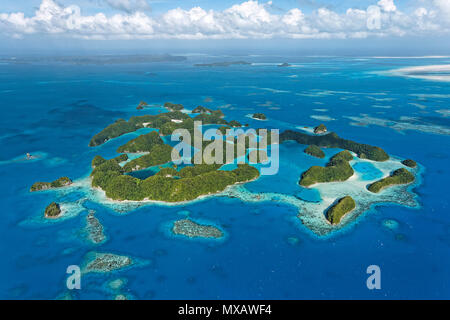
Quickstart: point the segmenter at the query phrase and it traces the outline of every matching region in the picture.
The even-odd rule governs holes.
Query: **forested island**
[[[37,182],[32,185],[30,189],[31,192],[59,188],[67,186],[71,184],[72,184],[72,180],[70,178],[66,177],[61,177],[51,182]]]
[[[325,154],[318,146],[314,145],[309,145],[304,151],[305,153],[318,158],[324,158],[325,156]]]
[[[253,119],[260,120],[267,120],[267,118],[265,114],[263,113],[254,113],[252,116]]]
[[[321,124],[317,126],[314,129],[314,133],[317,134],[321,134],[327,132],[327,129],[325,125],[323,124]]]
[[[336,133],[332,132],[325,135],[319,135],[315,136],[297,131],[287,130],[280,134],[280,143],[290,140],[293,140],[300,144],[309,145],[315,145],[320,147],[337,148],[348,150],[357,154],[359,158],[377,161],[385,161],[389,159],[388,154],[381,148],[365,144],[363,144],[341,138]]]
[[[345,150],[333,156],[330,160],[325,167],[317,166],[313,166],[303,173],[299,182],[301,186],[307,187],[316,183],[344,181],[351,177],[354,172],[353,168],[351,167],[349,163],[353,158],[349,151]]]
[[[415,179],[414,175],[411,172],[404,168],[401,168],[394,171],[387,177],[383,179],[377,181],[373,183],[368,186],[368,190],[372,192],[377,193],[381,191],[383,189],[390,186],[395,185],[404,184],[408,184],[414,181]]]
[[[46,218],[58,218],[61,213],[61,209],[59,204],[55,202],[52,202],[46,207],[45,212],[44,214]]]
[[[349,196],[346,196],[340,199],[327,210],[326,215],[327,220],[333,225],[339,224],[342,218],[348,213],[355,209],[356,205],[356,204],[353,198]]]
[[[413,168],[417,167],[417,165],[416,161],[410,159],[406,159],[402,161],[402,164],[408,167]]]

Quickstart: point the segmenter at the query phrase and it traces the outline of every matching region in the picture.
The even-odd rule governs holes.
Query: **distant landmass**
[[[250,62],[242,61],[233,61],[229,62],[220,62],[208,63],[194,64],[194,66],[199,67],[227,67],[233,65],[251,65],[251,63]]]
[[[99,65],[112,64],[140,63],[163,62],[180,62],[188,59],[184,56],[178,56],[167,54],[159,54],[157,55],[106,55],[84,56],[44,56],[22,57],[16,57],[0,58],[0,62],[7,63],[22,64],[45,63],[65,63],[79,65],[90,65],[95,64]]]

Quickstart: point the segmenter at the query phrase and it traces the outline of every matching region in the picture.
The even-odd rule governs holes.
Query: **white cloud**
[[[116,0],[106,0],[123,11],[112,15],[101,13],[90,15],[84,15],[80,7],[75,5],[63,6],[52,0],[42,0],[41,5],[30,18],[21,13],[0,13],[0,33],[14,37],[20,38],[30,34],[53,34],[62,37],[71,37],[91,39],[137,39],[168,38],[188,39],[289,38],[364,38],[374,36],[433,34],[450,34],[450,0],[434,0],[423,7],[419,7],[407,14],[399,10],[392,0],[381,0],[370,6],[366,10],[350,8],[341,13],[325,8],[319,8],[306,15],[300,8],[293,8],[283,13],[273,13],[271,2],[265,3],[252,0],[236,4],[222,11],[206,10],[198,6],[187,10],[175,8],[155,17],[144,11],[146,1]]]
[[[383,11],[388,12],[393,12],[397,10],[396,5],[395,5],[393,0],[381,0],[377,2],[378,6],[380,6]]]

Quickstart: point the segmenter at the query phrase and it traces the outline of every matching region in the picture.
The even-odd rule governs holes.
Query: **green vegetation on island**
[[[158,145],[164,144],[163,140],[162,140],[157,131],[152,131],[150,133],[138,136],[137,138],[131,140],[117,149],[117,153],[130,153],[147,152],[151,150],[153,146]]]
[[[337,202],[328,209],[326,213],[326,217],[329,222],[334,225],[339,224],[342,218],[345,215],[355,209],[356,205],[356,204],[353,198],[349,196],[345,196],[337,201]]]
[[[228,122],[228,125],[234,128],[237,127],[242,127],[242,124],[239,122],[235,120],[232,120]]]
[[[411,172],[404,168],[401,168],[394,171],[387,177],[377,181],[373,183],[368,186],[368,190],[372,192],[377,193],[381,191],[383,189],[389,186],[394,185],[404,184],[408,184],[414,181],[415,179],[414,175]]]
[[[352,168],[349,163],[353,158],[349,151],[345,150],[333,156],[330,160],[325,167],[317,166],[313,166],[303,173],[299,182],[301,186],[307,187],[316,183],[344,181],[352,176],[354,172]]]
[[[144,101],[140,101],[139,105],[135,108],[138,110],[140,110],[144,109],[144,106],[148,106],[148,104]]]
[[[314,133],[317,134],[321,134],[327,132],[327,129],[325,125],[323,124],[321,124],[317,126],[314,129]]]
[[[267,118],[265,114],[263,113],[254,113],[252,116],[252,118],[260,120],[267,120]]]
[[[325,153],[319,147],[315,145],[309,145],[304,151],[305,153],[318,158],[323,158],[325,157]]]
[[[59,204],[55,202],[52,202],[46,207],[45,212],[45,217],[50,218],[54,218],[58,217],[61,213],[61,209]]]
[[[174,104],[170,102],[166,102],[164,105],[165,108],[171,111],[179,111],[185,108],[184,107],[182,104]]]
[[[280,134],[280,143],[290,140],[293,140],[300,144],[309,145],[313,144],[320,147],[339,148],[352,151],[357,154],[359,158],[377,161],[385,161],[389,159],[388,154],[383,150],[381,148],[344,139],[339,137],[336,133],[332,132],[325,135],[319,135],[315,136],[300,132],[289,130],[287,130]]]
[[[201,106],[198,106],[192,110],[192,113],[210,113],[213,111],[205,107]]]
[[[411,168],[415,168],[417,165],[416,161],[410,159],[406,159],[402,161],[402,164],[406,166]]]
[[[172,230],[173,233],[177,235],[182,235],[191,238],[195,238],[199,237],[204,238],[219,238],[223,237],[223,232],[219,229],[213,226],[199,224],[188,219],[184,219],[182,220],[175,221]]]
[[[31,192],[45,190],[51,189],[64,187],[69,185],[72,184],[72,180],[70,178],[66,177],[61,177],[56,180],[52,182],[37,182],[32,185],[30,189]]]

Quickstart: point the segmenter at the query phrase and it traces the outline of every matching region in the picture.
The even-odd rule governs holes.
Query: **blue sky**
[[[124,47],[133,48],[153,48],[158,49],[192,47],[213,49],[218,43],[231,48],[245,46],[270,49],[282,45],[291,48],[302,45],[324,50],[344,49],[349,52],[353,49],[360,51],[364,48],[380,50],[391,47],[397,51],[427,51],[431,53],[448,53],[450,38],[450,0],[274,0],[270,1],[244,0],[198,1],[186,0],[57,0],[2,0],[0,6],[0,39],[3,44],[3,51],[44,50],[67,48],[85,50],[92,48],[114,51]]]

